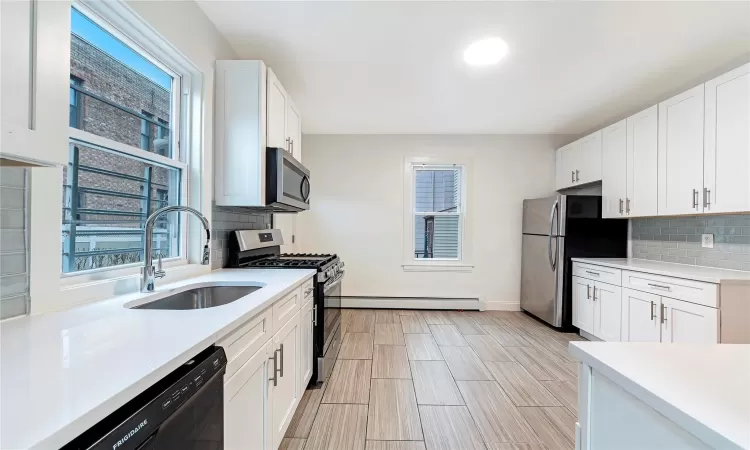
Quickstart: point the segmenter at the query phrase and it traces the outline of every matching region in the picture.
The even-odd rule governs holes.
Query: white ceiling
[[[703,80],[710,73],[750,59],[750,2],[466,2],[348,2],[206,1],[198,3],[242,58],[264,60],[274,70],[302,111],[304,133],[475,133],[479,134],[520,133],[578,134],[598,128]],[[474,39],[500,35],[510,46],[509,56],[497,66],[479,68],[466,66],[461,54]]]

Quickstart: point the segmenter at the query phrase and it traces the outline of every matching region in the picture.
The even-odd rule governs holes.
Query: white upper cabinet
[[[623,120],[602,130],[602,217],[607,218],[625,217],[625,205],[627,194],[627,173],[626,168],[627,164],[626,121]]]
[[[268,88],[267,121],[267,139],[269,147],[282,148],[289,151],[289,145],[286,129],[287,102],[288,96],[286,91],[283,86],[270,68],[268,70],[268,80],[267,84]]]
[[[657,199],[658,187],[658,106],[654,106],[632,116],[627,119],[627,192],[625,204],[625,212],[629,217],[640,216],[656,216],[658,211],[658,203]]]
[[[704,158],[704,192],[703,205],[705,212],[716,213],[750,211],[750,63],[705,83],[705,135]]]
[[[602,180],[602,132],[601,130],[585,137],[580,140],[580,152],[578,160],[577,176],[576,177],[577,184],[584,184]]]
[[[576,166],[578,165],[579,151],[579,147],[578,142],[574,142],[561,148],[556,151],[557,168],[556,181],[556,187],[558,190],[567,188],[576,185]]]
[[[703,178],[704,108],[704,85],[700,85],[659,104],[658,163],[658,211],[660,215],[675,215],[699,213],[703,211],[701,200],[703,188]]]
[[[302,143],[301,120],[301,115],[297,107],[291,99],[287,99],[287,111],[286,132],[290,151],[296,160],[301,161],[302,159]]]
[[[557,163],[556,174],[556,187],[558,190],[602,180],[602,170],[601,166],[602,156],[602,131],[597,132],[576,141],[561,148],[556,151],[556,159]]]
[[[266,147],[281,148],[294,153],[298,160],[301,155],[301,115],[285,89],[271,69],[260,60],[218,60],[216,64],[216,104],[214,162],[214,198],[217,205],[255,207],[265,206],[265,163]]]
[[[39,166],[60,166],[68,163],[69,153],[68,145],[59,142],[58,137],[67,135],[68,125],[68,104],[70,72],[70,42],[58,37],[69,34],[70,24],[70,2],[50,2],[26,0],[0,1],[0,50],[2,54],[2,64],[0,68],[0,96],[2,103],[0,118],[0,163],[19,164],[30,167]],[[45,50],[36,52],[35,48]]]

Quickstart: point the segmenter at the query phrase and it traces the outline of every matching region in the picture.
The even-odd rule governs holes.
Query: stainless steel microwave
[[[310,172],[285,149],[269,147],[266,150],[266,206],[270,208],[275,212],[299,212],[310,208]]]

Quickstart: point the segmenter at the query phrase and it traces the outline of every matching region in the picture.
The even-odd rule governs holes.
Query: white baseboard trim
[[[582,330],[579,330],[579,335],[584,338],[590,341],[599,342],[603,342],[603,340],[598,338],[593,335]]]
[[[480,299],[474,298],[460,299],[438,298],[409,298],[387,297],[349,297],[341,296],[342,308],[405,309],[429,309],[462,310],[474,310],[482,311],[485,309],[484,302]]]
[[[521,311],[520,304],[519,302],[514,302],[492,301],[485,302],[486,310],[512,311]]]

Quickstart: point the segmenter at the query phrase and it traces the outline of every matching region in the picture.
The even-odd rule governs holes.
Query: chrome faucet
[[[209,265],[210,225],[205,216],[195,209],[185,206],[166,206],[152,213],[147,219],[145,224],[144,253],[144,266],[141,270],[140,292],[154,292],[154,287],[155,279],[164,277],[166,273],[162,268],[162,258],[160,253],[158,257],[158,268],[153,265],[152,245],[153,235],[153,228],[158,217],[165,213],[179,211],[189,212],[196,216],[201,222],[206,232],[206,242],[204,246],[201,265]]]

